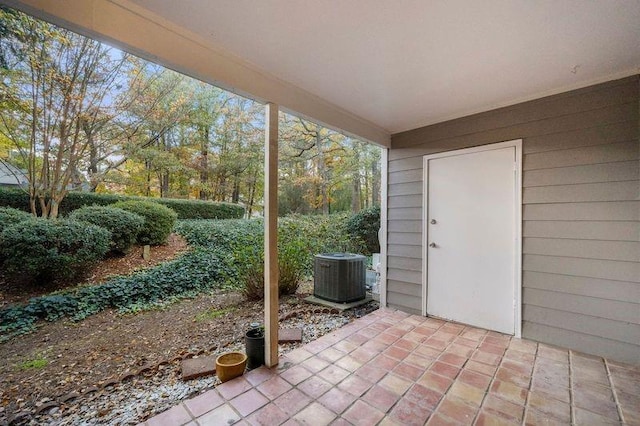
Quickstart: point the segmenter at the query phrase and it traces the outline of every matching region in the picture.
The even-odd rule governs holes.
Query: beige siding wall
[[[640,113],[640,75],[393,135],[389,156],[388,253],[388,305],[410,312],[421,313],[422,263],[422,213],[423,155],[515,139],[523,139],[523,337],[571,348],[628,362],[640,364]]]

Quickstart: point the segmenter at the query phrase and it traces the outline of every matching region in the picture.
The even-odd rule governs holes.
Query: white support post
[[[387,252],[388,230],[388,223],[387,219],[388,215],[387,208],[388,210],[388,154],[389,150],[387,148],[383,148],[381,158],[381,190],[380,217],[381,223],[380,254],[380,306],[385,307],[387,306]]]
[[[279,305],[278,294],[278,281],[279,277],[277,241],[278,193],[278,105],[269,102],[265,108],[265,145],[264,200],[264,289],[265,363],[267,367],[272,367],[278,364],[278,309]]]

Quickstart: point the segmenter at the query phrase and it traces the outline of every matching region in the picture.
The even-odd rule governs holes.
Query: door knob
[[[430,223],[432,224],[436,224],[437,223],[435,219],[431,219]]]
[[[436,247],[436,244],[433,242],[429,244],[429,247],[434,248]]]

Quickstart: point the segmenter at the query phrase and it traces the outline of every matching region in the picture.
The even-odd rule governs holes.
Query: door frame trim
[[[522,331],[522,138],[508,141],[468,148],[436,153],[423,156],[423,187],[422,250],[422,315],[427,317],[428,257],[428,205],[429,183],[428,179],[429,165],[429,160],[446,157],[469,154],[512,147],[515,148],[514,170],[515,188],[515,203],[514,207],[515,225],[515,243],[514,264],[515,268],[514,275],[514,336],[520,339]]]

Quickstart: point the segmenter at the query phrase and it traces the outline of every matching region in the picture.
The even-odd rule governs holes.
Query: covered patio
[[[146,421],[144,425],[215,425],[238,424],[264,425],[297,424],[326,425],[433,425],[584,424],[640,424],[640,368],[576,352],[455,323],[414,315],[391,309],[382,308],[281,357],[278,366],[270,369],[262,367],[206,392]]]
[[[640,58],[637,2],[556,2],[543,5],[527,1],[501,2],[335,2],[331,8],[324,2],[234,2],[121,0],[91,0],[61,3],[55,0],[4,0],[9,5],[266,104],[265,177],[265,313],[267,365],[183,403],[145,422],[149,425],[208,424],[612,424],[640,424],[640,245],[638,219]],[[381,203],[381,309],[278,359],[277,338],[277,252],[276,248],[278,111],[290,112],[383,147]],[[517,191],[512,204],[509,262],[504,262],[507,290],[492,293],[503,296],[513,336],[428,317],[444,316],[427,301],[441,288],[448,302],[473,294],[489,294],[482,286],[449,293],[451,272],[465,269],[474,259],[470,256],[455,259],[435,277],[429,263],[449,241],[431,239],[447,215],[432,215],[429,189],[437,183],[426,165],[434,156],[506,142],[514,143],[513,167],[505,179]],[[482,247],[493,235],[478,241],[465,240],[449,253],[461,253],[460,247]],[[453,226],[446,237],[471,234]],[[461,200],[470,201],[473,191],[459,191]],[[477,162],[478,170],[494,170],[487,162]],[[583,354],[580,350],[612,359]]]

